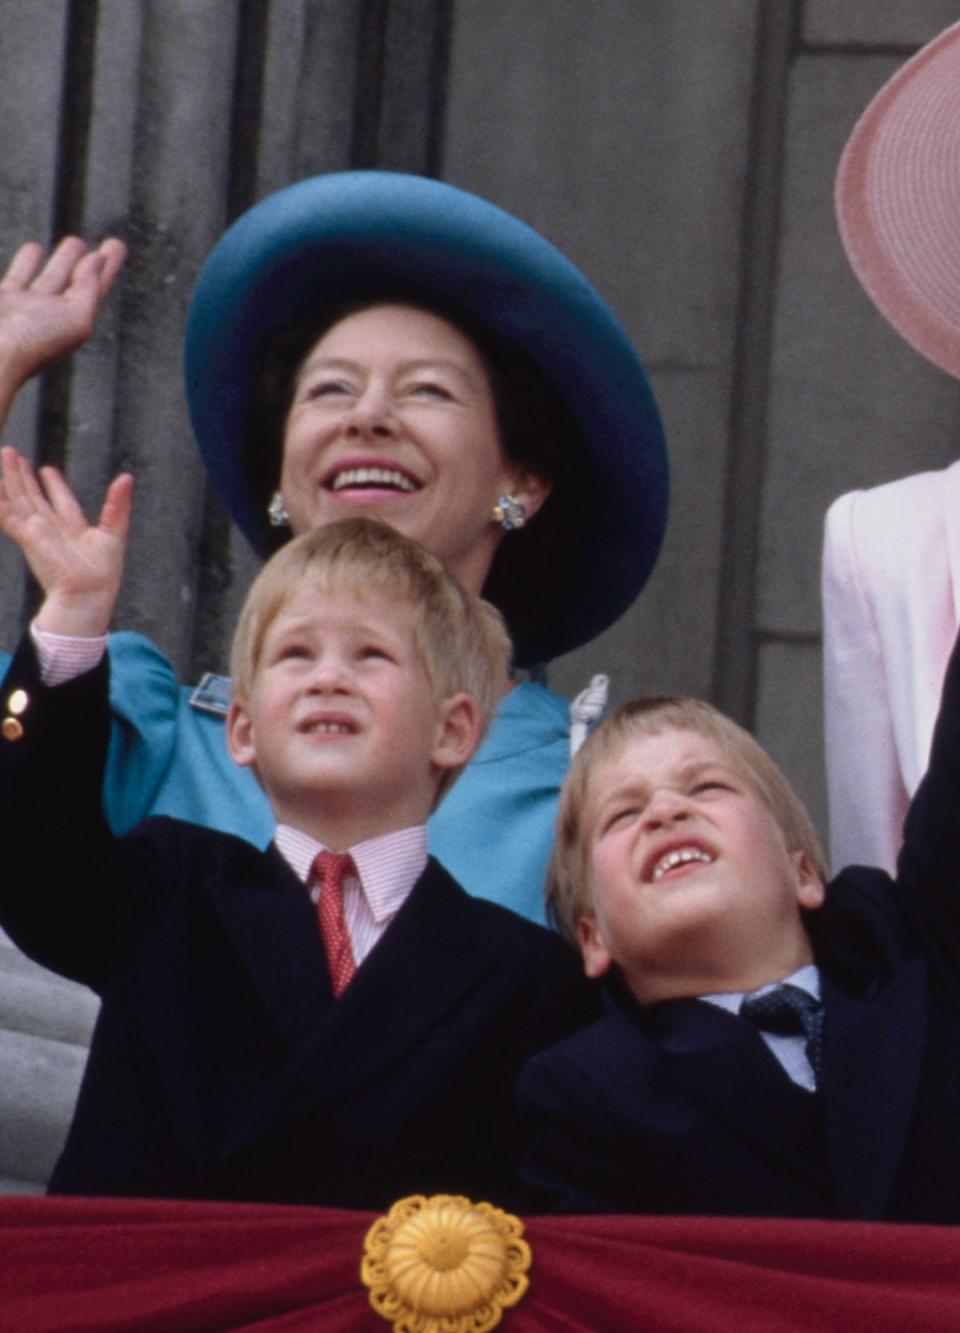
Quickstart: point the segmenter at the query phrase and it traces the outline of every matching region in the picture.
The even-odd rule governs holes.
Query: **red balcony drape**
[[[960,1326],[960,1231],[936,1227],[741,1219],[634,1217],[525,1218],[533,1259],[529,1291],[519,1306],[503,1315],[503,1333],[615,1333],[622,1330],[761,1330],[765,1333],[802,1330],[957,1330]],[[302,1330],[382,1332],[390,1327],[370,1310],[358,1275],[363,1238],[373,1218],[370,1214],[297,1207],[156,1201],[10,1198],[0,1200],[0,1329],[26,1333],[204,1333],[215,1330],[298,1333]]]

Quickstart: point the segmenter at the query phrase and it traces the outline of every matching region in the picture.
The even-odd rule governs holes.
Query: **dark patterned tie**
[[[317,913],[329,969],[334,996],[339,996],[352,978],[356,970],[351,942],[344,915],[343,898],[343,880],[345,875],[357,873],[350,854],[325,851],[316,856],[312,869],[315,878],[321,886],[317,906]]]
[[[806,1039],[806,1053],[815,1076],[819,1074],[822,1046],[824,1014],[822,1003],[800,987],[784,983],[761,994],[748,995],[744,998],[739,1013],[761,1030],[780,1035],[803,1035]]]

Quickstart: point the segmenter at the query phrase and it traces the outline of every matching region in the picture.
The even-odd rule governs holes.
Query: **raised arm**
[[[0,281],[0,433],[17,391],[33,376],[54,361],[77,350],[91,335],[100,308],[125,260],[127,247],[117,238],[108,238],[92,251],[81,238],[67,237],[48,255],[41,245],[31,242],[19,247]]]
[[[923,925],[928,965],[935,968],[936,959],[944,960],[947,983],[954,989],[960,977],[960,887],[956,870],[960,859],[960,637],[947,666],[939,715],[934,731],[930,765],[910,805],[897,870],[898,886],[904,890],[904,910],[918,912]]]
[[[127,473],[111,482],[97,524],[90,524],[58,469],[43,467],[38,478],[28,461],[7,445],[0,450],[0,529],[20,546],[46,597],[35,621],[39,628],[56,634],[95,637],[107,632],[121,581],[129,522],[133,480]]]

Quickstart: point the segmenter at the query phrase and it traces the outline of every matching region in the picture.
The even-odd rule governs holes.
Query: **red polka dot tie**
[[[316,909],[328,964],[334,996],[339,996],[354,975],[356,968],[349,933],[345,922],[343,902],[343,880],[345,875],[356,873],[350,854],[325,851],[317,855],[313,864],[313,875],[321,887]]]

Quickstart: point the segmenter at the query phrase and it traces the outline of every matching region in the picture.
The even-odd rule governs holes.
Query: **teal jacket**
[[[235,767],[226,750],[222,715],[198,709],[191,701],[192,689],[180,685],[169,662],[147,638],[126,632],[110,636],[112,735],[104,792],[105,809],[114,832],[124,833],[149,815],[168,815],[243,837],[263,850],[272,839],[276,825],[266,798],[249,769]],[[569,708],[563,699],[539,685],[521,683],[506,696],[481,747],[429,822],[429,850],[470,893],[507,906],[533,921],[543,922],[543,890],[559,790],[569,762]]]

